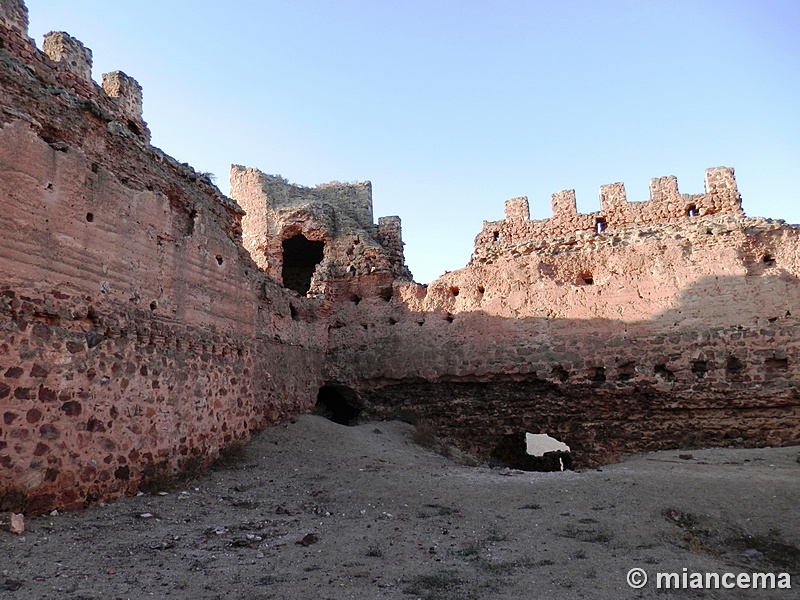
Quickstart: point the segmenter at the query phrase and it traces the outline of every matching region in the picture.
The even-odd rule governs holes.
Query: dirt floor
[[[467,465],[459,452],[436,452],[417,444],[412,426],[390,421],[345,427],[316,416],[304,416],[292,423],[265,430],[228,465],[175,489],[147,494],[74,513],[26,519],[23,537],[0,530],[0,597],[18,599],[104,599],[152,598],[231,599],[412,599],[731,598],[798,598],[800,586],[800,449],[661,451],[588,472],[534,473]],[[656,572],[684,572],[791,573],[792,590],[658,590]],[[651,580],[637,591],[625,582],[630,569],[643,568]]]

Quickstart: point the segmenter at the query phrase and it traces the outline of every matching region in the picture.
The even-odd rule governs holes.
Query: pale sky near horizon
[[[550,194],[575,188],[581,213],[599,209],[598,186],[623,180],[631,201],[647,200],[649,178],[675,174],[682,193],[702,193],[706,167],[734,166],[746,213],[800,223],[800,1],[609,1],[265,0],[191,1],[28,0],[32,36],[41,49],[43,33],[65,30],[94,51],[94,80],[119,68],[138,80],[144,90],[144,117],[153,132],[153,144],[196,169],[216,173],[218,186],[227,194],[229,164],[244,164],[309,187],[332,180],[373,182],[375,217],[397,214],[402,218],[407,263],[419,283],[465,266],[483,220],[502,219],[505,199],[528,195],[533,219],[550,217]]]

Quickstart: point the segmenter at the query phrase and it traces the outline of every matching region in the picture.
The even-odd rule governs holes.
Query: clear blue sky
[[[94,78],[117,68],[136,78],[144,88],[144,116],[153,131],[153,144],[197,169],[216,173],[218,186],[227,194],[229,164],[245,164],[308,186],[332,180],[373,182],[375,216],[398,214],[402,217],[407,261],[418,282],[466,265],[482,221],[502,218],[505,199],[528,195],[533,219],[549,217],[552,192],[575,188],[582,213],[598,209],[598,186],[624,180],[630,200],[647,200],[649,178],[676,174],[682,193],[702,193],[705,167],[734,166],[747,214],[800,222],[800,1],[546,1],[328,0],[244,1],[171,0],[126,2],[103,0],[29,0],[32,34],[40,48],[44,32],[65,29],[94,50]]]

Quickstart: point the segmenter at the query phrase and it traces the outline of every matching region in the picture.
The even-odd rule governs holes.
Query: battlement
[[[116,100],[123,114],[130,119],[141,119],[142,115],[142,89],[136,80],[121,71],[116,71],[102,75],[102,87],[108,96]]]
[[[91,82],[92,52],[78,40],[65,32],[50,32],[44,36],[43,51],[50,59],[87,82]]]
[[[571,234],[581,231],[594,231],[598,233],[624,226],[674,222],[689,218],[720,213],[743,216],[740,197],[732,168],[718,167],[705,170],[705,192],[701,194],[680,194],[676,177],[672,176],[653,178],[650,182],[650,199],[642,202],[628,202],[624,184],[620,182],[600,186],[600,211],[585,214],[578,213],[574,190],[565,190],[552,194],[552,218],[530,221],[528,200],[525,196],[511,199],[505,202],[505,219],[497,222],[486,222],[476,241],[476,247],[486,244],[511,242]]]
[[[0,0],[0,49],[32,68],[35,75],[53,85],[58,85],[81,97],[91,101],[96,107],[98,116],[107,120],[119,120],[125,127],[115,129],[125,135],[131,132],[149,144],[150,132],[142,117],[142,89],[134,79],[120,71],[104,74],[101,88],[92,78],[93,52],[80,41],[63,31],[52,31],[44,36],[42,51],[38,50],[35,43],[28,35],[28,11],[22,0]]]

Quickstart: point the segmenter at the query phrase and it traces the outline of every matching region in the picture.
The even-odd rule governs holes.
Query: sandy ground
[[[229,465],[169,491],[138,496],[76,513],[26,519],[27,532],[22,537],[0,530],[0,597],[18,599],[190,598],[195,599],[373,599],[666,598],[800,598],[800,465],[796,448],[749,450],[703,450],[649,454],[588,472],[533,473],[460,464],[458,452],[447,458],[415,443],[413,427],[395,421],[345,427],[315,416],[306,416],[263,432]],[[683,571],[694,572],[791,572],[792,590],[657,590],[654,580],[657,572]],[[650,583],[640,590],[629,588],[625,575],[636,566],[650,574]]]

